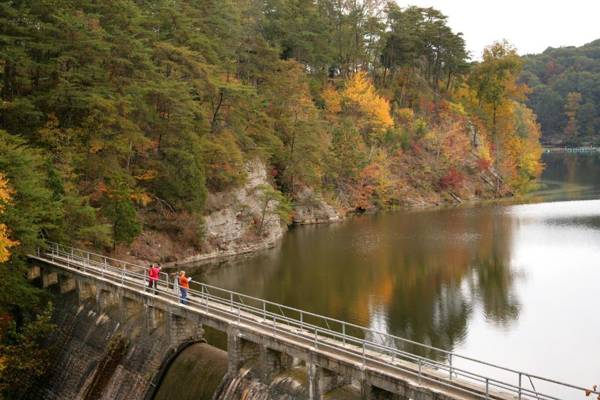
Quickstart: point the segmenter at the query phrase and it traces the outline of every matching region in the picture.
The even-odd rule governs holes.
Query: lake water
[[[310,311],[361,324],[410,339],[513,368],[583,386],[600,383],[600,290],[600,199],[600,159],[596,154],[555,154],[545,154],[546,169],[541,180],[542,187],[515,205],[510,203],[427,211],[382,213],[357,217],[334,225],[301,227],[291,230],[277,247],[252,257],[203,268],[198,277],[212,284]]]

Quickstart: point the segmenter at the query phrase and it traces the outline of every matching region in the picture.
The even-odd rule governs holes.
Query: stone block
[[[39,278],[41,275],[41,268],[38,266],[31,266],[28,271],[27,275],[27,279],[29,280],[33,280]]]
[[[76,289],[77,287],[76,281],[74,278],[70,277],[65,277],[60,279],[60,293],[63,294],[70,292]]]
[[[50,272],[46,273],[42,273],[42,284],[43,288],[46,288],[50,286],[58,283],[58,274],[55,272]]]

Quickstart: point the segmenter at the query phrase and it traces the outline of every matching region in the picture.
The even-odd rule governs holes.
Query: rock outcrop
[[[264,163],[258,159],[246,164],[246,182],[242,187],[222,192],[209,194],[207,201],[207,212],[204,218],[204,235],[203,252],[183,258],[177,263],[190,263],[215,258],[242,254],[274,246],[279,239],[283,236],[287,228],[285,224],[276,212],[278,205],[276,201],[265,201],[264,190],[271,185],[267,177],[267,171]]]
[[[326,202],[320,194],[316,193],[311,189],[307,187],[305,187],[296,194],[293,221],[296,224],[302,225],[307,224],[311,224],[328,223],[340,221],[342,218],[336,209]]]
[[[127,254],[118,254],[122,258],[128,258],[134,261],[161,261],[168,266],[191,263],[248,253],[274,246],[287,230],[287,226],[277,213],[278,204],[276,200],[265,201],[265,190],[272,189],[264,162],[257,159],[246,163],[246,180],[242,186],[221,192],[209,193],[207,200],[201,236],[200,246],[187,245],[166,233],[152,230],[147,230],[134,241]],[[181,226],[185,225],[185,220],[176,223]]]

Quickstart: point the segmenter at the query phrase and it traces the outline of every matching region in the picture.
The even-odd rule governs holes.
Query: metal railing
[[[587,389],[591,394],[600,395],[600,392],[487,362],[344,321],[324,316],[199,282],[191,281],[188,293],[188,304],[181,307],[190,307],[202,313],[214,313],[226,316],[230,321],[257,325],[262,329],[268,329],[273,335],[284,334],[309,344],[316,349],[333,351],[352,357],[362,363],[363,367],[386,369],[409,375],[422,384],[428,383],[454,389],[477,398],[557,400],[583,398]],[[95,253],[47,241],[32,257],[44,260],[131,288],[148,291],[148,295],[154,293],[148,286],[148,268]],[[175,279],[161,271],[156,295],[174,301],[179,301]],[[424,357],[405,350],[406,346],[435,356]]]

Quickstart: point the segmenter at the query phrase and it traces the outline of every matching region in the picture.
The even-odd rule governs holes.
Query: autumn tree
[[[570,92],[567,96],[565,106],[565,115],[567,116],[568,120],[567,124],[565,128],[565,134],[569,137],[575,137],[578,133],[578,124],[577,117],[580,106],[582,99],[581,93],[575,92]]]
[[[482,117],[490,136],[490,141],[493,145],[494,165],[512,189],[522,190],[541,173],[541,166],[539,159],[541,155],[540,136],[540,130],[535,120],[535,115],[521,103],[529,90],[526,85],[519,83],[518,79],[522,63],[514,48],[505,42],[493,44],[484,51],[483,61],[473,68],[472,74],[469,78],[469,89],[473,94],[473,101],[466,103],[468,108],[476,110]],[[500,177],[496,177],[498,186]]]
[[[513,112],[515,134],[512,138],[511,158],[515,163],[515,172],[508,176],[512,181],[512,185],[519,190],[524,191],[529,188],[532,182],[541,174],[543,167],[541,162],[542,148],[540,144],[541,132],[539,124],[533,111],[522,104],[515,104],[514,114]]]
[[[378,94],[375,87],[365,72],[359,72],[351,76],[340,93],[341,116],[352,120],[358,128],[367,144],[373,145],[380,141],[385,131],[393,126],[393,120],[390,113],[390,107],[389,103],[385,98]],[[329,94],[332,99],[336,96],[332,92]],[[335,107],[331,102],[330,107]]]
[[[293,61],[281,61],[276,71],[271,74],[260,88],[268,102],[267,112],[273,123],[274,132],[282,143],[282,149],[274,155],[273,160],[278,169],[278,180],[284,190],[293,195],[298,185],[306,184],[314,186],[318,186],[321,181],[323,152],[327,145],[326,133],[318,111],[311,97],[309,87],[301,65]]]
[[[285,222],[290,222],[292,214],[292,206],[288,198],[279,191],[275,189],[270,185],[261,185],[256,188],[259,194],[261,205],[261,213],[256,227],[258,235],[262,235],[264,227],[265,219],[270,215],[275,215]]]
[[[484,49],[482,62],[476,65],[471,74],[469,84],[474,88],[480,105],[484,107],[493,137],[496,137],[497,132],[498,116],[499,109],[505,104],[511,100],[523,100],[525,92],[525,87],[518,83],[519,74],[522,69],[522,62],[515,49],[507,42],[497,42]]]
[[[10,233],[6,225],[1,223],[0,224],[0,263],[6,262],[10,257],[10,249],[18,244],[16,241],[10,239],[9,235]],[[0,216],[4,211],[6,206],[10,204],[12,198],[13,192],[9,186],[8,182],[2,173],[0,173]]]

